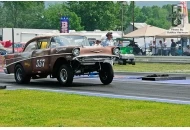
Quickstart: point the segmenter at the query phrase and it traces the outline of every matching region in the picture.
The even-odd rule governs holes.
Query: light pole
[[[131,9],[133,10],[132,13],[132,18],[133,28],[133,32],[135,30],[134,25],[134,9],[135,9],[134,5],[134,1],[132,1],[133,8]],[[133,41],[134,43],[134,39],[133,37]]]
[[[123,3],[122,6],[122,20],[121,25],[122,35],[122,39],[123,37]]]

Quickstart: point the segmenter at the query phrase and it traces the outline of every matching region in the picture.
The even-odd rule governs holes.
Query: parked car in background
[[[6,47],[5,49],[4,47],[1,43],[0,46],[0,55],[6,55],[7,53]]]
[[[119,65],[123,65],[130,64],[135,65],[135,59],[134,50],[133,52],[134,48],[129,46],[128,46],[132,40],[128,39],[121,38],[117,38],[116,41],[116,46],[120,47],[120,52],[119,59],[117,60]]]
[[[67,86],[72,84],[74,76],[81,75],[88,75],[92,72],[98,72],[101,82],[105,85],[109,84],[113,81],[114,74],[112,66],[113,60],[119,57],[119,52],[120,52],[119,48],[114,46],[102,47],[103,46],[98,47],[90,46],[89,42],[86,36],[81,35],[63,34],[54,34],[50,35],[39,36],[34,38],[27,42],[24,48],[23,52],[19,53],[5,55],[5,59],[6,63],[5,64],[4,72],[8,74],[14,73],[16,82],[20,84],[29,83],[31,79],[47,78],[48,74],[52,78],[57,78],[61,85]]]
[[[22,43],[18,42],[19,43],[14,43],[14,53],[19,53],[23,51],[25,44],[26,43]],[[8,53],[13,53],[13,49],[11,45],[9,48],[7,48]]]

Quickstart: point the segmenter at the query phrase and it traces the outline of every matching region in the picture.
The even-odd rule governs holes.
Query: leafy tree
[[[45,20],[42,20],[46,23],[44,27],[45,28],[47,28],[52,29],[50,28],[59,29],[60,27],[60,20],[61,16],[67,16],[69,17],[70,29],[73,30],[83,30],[83,27],[81,25],[81,18],[77,16],[75,12],[71,11],[67,8],[66,4],[55,4],[50,6],[45,10],[44,14],[44,18],[43,19]]]
[[[33,19],[35,19],[34,14],[38,13],[39,12],[43,10],[40,10],[44,8],[44,2],[25,1],[4,1],[6,2],[2,2],[2,8],[3,10],[1,16],[1,17],[5,18],[2,20],[4,23],[4,27],[15,27],[13,28],[21,27],[19,28],[26,27],[32,27],[30,26],[31,24]]]
[[[82,26],[84,26],[84,29],[88,31],[91,31],[97,29],[104,30],[108,30],[115,29],[118,24],[119,24],[120,20],[117,16],[119,15],[119,4],[116,4],[110,1],[111,2],[99,1],[90,1],[92,2],[85,1],[81,1],[79,2],[70,2],[68,3],[69,7],[69,9],[75,12],[80,17],[81,17],[82,22]]]

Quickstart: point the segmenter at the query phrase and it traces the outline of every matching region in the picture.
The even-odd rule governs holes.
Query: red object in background
[[[0,41],[1,44],[6,48],[10,47],[12,44],[12,42],[10,41]]]
[[[21,42],[17,43],[15,43],[14,46],[14,53],[18,53],[23,52],[23,51],[25,44],[24,42],[19,43]],[[13,52],[13,50],[12,46],[9,47],[5,49],[7,50],[9,54]]]

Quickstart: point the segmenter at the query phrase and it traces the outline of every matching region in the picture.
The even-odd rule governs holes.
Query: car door
[[[37,48],[34,52],[33,50],[32,57],[32,63],[33,73],[49,73],[50,71],[50,65],[49,67],[50,59],[50,55],[49,57],[50,53],[49,42],[50,42],[49,38],[45,38],[41,39],[38,39],[37,42]]]

